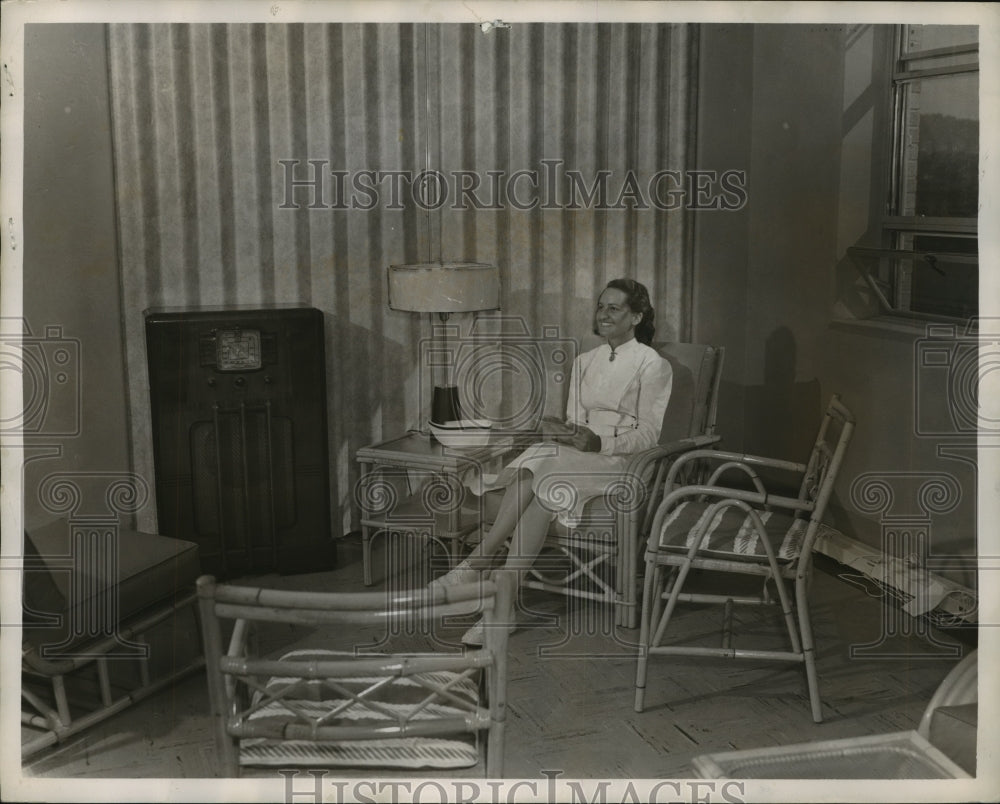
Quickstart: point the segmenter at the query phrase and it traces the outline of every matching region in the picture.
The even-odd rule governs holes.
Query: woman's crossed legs
[[[466,559],[431,585],[446,586],[474,582],[481,574],[497,567],[503,555],[502,549],[509,539],[510,545],[503,563],[503,569],[516,571],[517,587],[531,568],[541,549],[554,514],[540,503],[532,488],[532,472],[522,468],[506,489],[492,527]],[[463,643],[482,644],[482,624],[477,624],[463,638]]]

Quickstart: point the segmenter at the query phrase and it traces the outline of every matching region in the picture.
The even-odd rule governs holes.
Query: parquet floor
[[[881,733],[915,727],[929,697],[957,659],[943,656],[925,633],[896,634],[883,646],[896,652],[897,658],[852,658],[850,647],[877,641],[883,629],[883,601],[833,574],[841,568],[828,562],[815,572],[813,612],[825,722],[817,725],[811,720],[803,670],[797,665],[654,657],[644,713],[633,711],[635,631],[620,631],[617,639],[607,635],[603,613],[575,602],[568,611],[565,598],[528,590],[524,595],[520,629],[511,638],[506,776],[539,779],[544,771],[561,772],[567,778],[690,778],[692,756],[713,751]],[[203,676],[198,674],[38,757],[24,769],[25,775],[58,778],[201,778],[214,776],[214,750],[207,717],[207,694]],[[331,572],[287,577],[271,576],[244,580],[262,585],[321,590],[361,591],[360,544],[349,537],[341,543],[339,568]],[[744,639],[779,639],[779,621],[755,612],[739,615]],[[711,634],[718,621],[716,609],[690,607],[677,623],[692,634]],[[274,648],[327,640],[329,635],[291,630],[273,633]],[[940,643],[965,647],[954,635],[930,632]],[[387,555],[381,542],[376,556]]]

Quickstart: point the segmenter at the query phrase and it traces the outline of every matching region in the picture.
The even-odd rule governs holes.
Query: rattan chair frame
[[[671,467],[666,480],[667,492],[655,515],[645,554],[646,563],[635,689],[635,711],[643,710],[650,655],[681,655],[797,662],[804,664],[813,720],[822,722],[822,710],[815,661],[814,639],[807,606],[814,543],[855,425],[854,416],[834,394],[824,414],[809,461],[805,464],[719,450],[696,450],[678,457]],[[734,647],[731,614],[734,605],[771,605],[779,603],[791,646],[784,651]],[[679,602],[722,604],[724,608],[721,646],[715,647],[662,643]],[[744,511],[764,549],[764,556],[726,555],[701,548],[714,514],[731,507]],[[682,590],[692,569],[764,577],[759,595],[741,595],[726,593],[687,593]],[[797,556],[780,562],[759,514],[767,509],[783,511],[808,520]],[[661,548],[668,515],[678,504],[692,500],[709,501],[709,511],[691,533],[690,547],[684,552]],[[782,470],[800,477],[798,496],[792,497],[768,493],[758,471],[765,468]],[[677,487],[675,479],[689,461],[716,466],[705,483]],[[747,476],[754,490],[721,485],[722,478],[734,472]],[[769,583],[776,589],[777,600],[771,595]]]
[[[113,635],[78,646],[70,658],[49,659],[42,656],[38,646],[31,646],[22,651],[21,722],[29,736],[22,740],[21,752],[22,760],[27,760],[44,749],[66,741],[83,731],[170,686],[202,668],[204,661],[201,655],[194,656],[174,671],[155,678],[151,670],[151,657],[148,652],[136,651],[134,655],[120,656],[121,644],[144,643],[146,634],[186,609],[196,618],[196,597],[193,593],[119,623]],[[71,705],[67,688],[74,676],[95,672],[97,682],[97,695]],[[111,662],[133,664],[137,669],[138,681],[123,691],[116,691],[111,676]]]
[[[554,524],[550,530],[544,546],[560,555],[570,566],[569,571],[555,577],[537,565],[522,582],[525,587],[601,603],[614,607],[615,626],[633,629],[639,624],[640,546],[647,535],[662,497],[665,477],[677,456],[715,445],[721,440],[716,431],[718,397],[725,357],[725,348],[700,344],[665,344],[657,347],[661,355],[690,370],[695,360],[706,367],[705,398],[692,398],[692,410],[677,412],[668,405],[665,416],[687,416],[690,420],[690,436],[659,444],[632,456],[615,485],[621,497],[621,504],[609,499],[606,521],[587,516],[573,528],[567,528]],[[602,569],[611,566],[614,571],[602,577]],[[603,536],[593,537],[595,529],[604,531]]]
[[[456,586],[396,592],[330,593],[279,590],[217,583],[212,576],[202,576],[197,585],[203,628],[210,708],[221,776],[240,776],[240,740],[250,738],[325,741],[385,739],[467,733],[485,735],[485,775],[498,778],[503,772],[506,713],[508,627],[513,621],[513,575],[498,571],[487,581]],[[402,677],[418,682],[428,693],[423,708],[434,702],[456,702],[447,685],[426,684],[419,676],[446,670],[462,678],[482,670],[485,701],[458,716],[415,719],[411,714],[379,726],[330,724],[340,711],[332,709],[316,720],[304,716],[275,732],[272,725],[256,723],[249,716],[275,697],[266,689],[266,678],[320,679],[343,691],[348,705],[362,701],[377,710],[378,704],[367,699],[382,685]],[[480,612],[484,619],[484,646],[431,654],[391,653],[369,656],[345,655],[329,661],[277,659],[255,656],[248,637],[255,623],[355,626],[414,624]],[[360,676],[378,679],[363,693],[350,693],[339,686],[339,680]],[[223,621],[236,621],[227,646],[223,640]],[[259,693],[256,704],[250,699],[253,692]]]

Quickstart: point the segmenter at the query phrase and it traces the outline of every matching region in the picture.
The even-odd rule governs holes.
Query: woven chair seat
[[[765,546],[748,514],[736,507],[727,507],[715,514],[701,543],[700,550],[728,557],[766,560]],[[708,516],[711,503],[690,501],[677,505],[664,521],[658,548],[675,552],[687,552],[694,540],[696,534]],[[778,561],[793,561],[799,555],[808,521],[783,513],[763,510],[759,515]]]
[[[321,743],[309,741],[245,741],[246,745],[241,747],[240,766],[290,766],[401,768],[410,769],[456,769],[476,766],[480,759],[477,747],[461,741],[432,738],[400,738],[390,741],[346,740],[335,743]]]

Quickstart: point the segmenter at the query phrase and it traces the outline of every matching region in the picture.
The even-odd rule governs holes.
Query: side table
[[[356,456],[361,472],[358,502],[361,512],[364,584],[373,584],[371,562],[372,540],[376,534],[394,532],[425,536],[445,548],[453,566],[459,559],[466,538],[480,526],[478,517],[463,516],[462,505],[466,492],[463,481],[469,471],[483,473],[514,448],[512,436],[494,434],[486,446],[446,448],[427,434],[411,432],[404,435],[359,449]],[[428,478],[421,488],[415,490],[411,481],[411,472],[428,474]],[[393,475],[405,481],[407,492],[403,499],[390,479]]]

